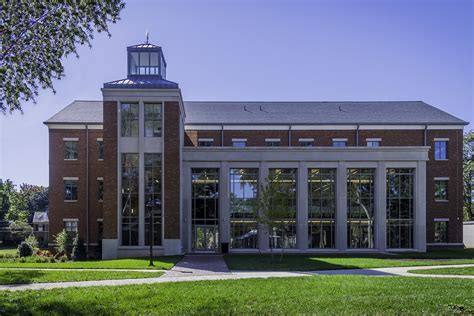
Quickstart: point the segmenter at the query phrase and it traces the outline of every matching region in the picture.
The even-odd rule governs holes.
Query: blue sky
[[[175,1],[130,1],[122,13],[122,21],[110,27],[112,38],[99,34],[92,42],[93,48],[83,47],[79,49],[80,59],[71,56],[64,60],[66,77],[55,83],[56,94],[42,90],[36,104],[23,103],[24,115],[17,113],[0,118],[0,178],[9,178],[18,183],[48,184],[48,131],[42,122],[76,99],[83,100],[100,100],[102,83],[126,77],[126,46],[144,42],[146,29],[150,31],[150,42],[162,46],[168,63],[167,78],[179,83],[185,100],[329,101],[334,100],[422,100],[473,123],[473,1],[453,0],[305,0],[247,0],[193,0]]]

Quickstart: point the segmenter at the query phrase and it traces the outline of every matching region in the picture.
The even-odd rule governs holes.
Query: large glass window
[[[104,151],[103,142],[102,140],[98,140],[97,142],[98,154],[98,160],[103,160],[104,158]]]
[[[74,236],[77,234],[78,230],[78,221],[71,221],[67,220],[69,221],[64,221],[64,228],[66,232],[72,236]]]
[[[138,103],[121,103],[121,137],[138,137],[139,123],[139,107]]]
[[[335,232],[336,210],[336,169],[308,169],[308,248],[335,248]]]
[[[162,118],[162,109],[161,104],[152,104],[144,103],[145,111],[145,118],[144,116],[145,124],[145,137],[161,137],[162,126],[161,122]]]
[[[131,52],[130,55],[129,73],[132,75],[160,75],[159,68],[159,52]]]
[[[448,241],[448,221],[435,221],[435,226],[434,239],[435,243],[447,243]]]
[[[214,251],[218,249],[219,235],[219,228],[218,224],[219,216],[219,169],[205,169],[197,168],[192,170],[192,245],[193,251]]]
[[[138,199],[139,193],[139,155],[136,153],[125,153],[121,155],[122,161],[122,175],[121,179],[122,187],[122,245],[127,246],[138,245],[138,232],[139,210],[139,203]]]
[[[67,201],[77,201],[78,195],[78,181],[76,180],[64,180],[64,200]]]
[[[161,154],[157,153],[145,153],[145,198],[145,244],[150,245],[150,223],[153,222],[153,245],[161,245],[162,243],[161,239],[162,233],[162,214],[161,175]]]
[[[448,180],[435,180],[435,200],[438,201],[447,201],[448,199]]]
[[[256,219],[257,211],[258,173],[258,169],[230,169],[230,214],[231,248],[258,248],[258,227]]]
[[[447,141],[435,141],[435,160],[446,160],[447,158]]]
[[[78,151],[77,149],[78,141],[64,141],[64,159],[67,160],[77,160],[78,158]]]
[[[348,248],[374,248],[374,215],[375,211],[374,202],[375,169],[347,169],[347,210]]]
[[[386,222],[387,238],[387,248],[413,248],[414,212],[414,169],[387,169],[387,190],[386,194],[387,198]]]
[[[272,190],[277,193],[272,202],[277,208],[283,206],[275,204],[282,204],[287,207],[289,216],[288,218],[281,221],[278,226],[272,227],[269,228],[269,237],[270,247],[275,248],[296,248],[297,244],[296,235],[296,222],[297,206],[296,202],[297,196],[297,188],[296,184],[297,178],[297,169],[289,168],[279,169],[281,168],[276,168],[270,169],[268,178],[270,182],[269,185],[274,186]]]

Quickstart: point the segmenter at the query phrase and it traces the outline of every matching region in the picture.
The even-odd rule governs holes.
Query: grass
[[[163,272],[142,272],[120,271],[65,271],[25,270],[0,270],[0,284],[23,284],[36,283],[57,282],[80,281],[103,280],[127,279],[148,278],[152,278],[161,276]]]
[[[473,280],[396,277],[332,276],[313,276],[297,278],[249,279],[242,280],[208,281],[125,286],[115,287],[74,288],[41,291],[13,292],[0,292],[0,314],[49,314],[53,315],[68,314],[126,315],[131,314],[187,314],[211,315],[216,314],[276,314],[281,315],[292,314],[409,314],[445,314],[455,312],[474,313]]]
[[[0,247],[0,257],[5,256],[12,256],[16,255],[17,251],[17,248],[7,247]]]
[[[462,267],[460,268],[437,268],[433,269],[415,270],[411,270],[407,272],[418,274],[429,274],[450,275],[470,275],[474,276],[474,267]]]
[[[359,254],[309,255],[293,255],[285,254],[282,261],[280,263],[280,256],[277,254],[272,262],[270,255],[225,255],[224,258],[230,270],[268,270],[291,271],[329,270],[342,269],[357,269],[372,268],[393,267],[416,266],[441,265],[454,264],[465,264],[474,263],[474,249],[459,250],[432,251],[425,253],[385,254],[377,254],[363,255]]]
[[[79,269],[83,269],[87,268],[94,269],[155,269],[170,270],[181,258],[181,256],[163,256],[161,257],[155,257],[155,262],[154,260],[155,267],[149,267],[149,258],[120,259],[112,260],[99,260],[67,262],[58,262],[54,263],[44,262],[39,263],[33,261],[35,258],[26,258],[24,263],[19,261],[24,258],[0,259],[0,268],[39,268],[72,269],[70,268]]]

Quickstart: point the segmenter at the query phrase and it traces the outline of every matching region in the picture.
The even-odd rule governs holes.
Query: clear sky
[[[467,0],[264,0],[191,0],[185,1],[129,1],[122,13],[122,21],[110,27],[112,38],[99,34],[92,42],[94,48],[83,47],[79,49],[80,59],[70,56],[64,61],[66,77],[55,83],[56,96],[49,91],[41,91],[36,104],[27,103],[23,104],[24,115],[17,113],[0,118],[0,178],[10,178],[16,183],[48,184],[48,129],[41,123],[74,100],[100,100],[102,83],[126,77],[126,46],[144,42],[146,29],[150,31],[150,42],[162,46],[168,63],[167,78],[179,83],[185,100],[329,101],[334,100],[422,100],[467,121],[473,122],[473,1]]]

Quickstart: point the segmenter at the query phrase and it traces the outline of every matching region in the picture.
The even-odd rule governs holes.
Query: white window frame
[[[447,181],[446,190],[446,197],[447,195],[448,199],[436,199],[436,194],[435,197],[435,202],[449,202],[449,197],[448,193],[449,185],[449,177],[434,177],[435,195],[436,193],[436,181]]]

